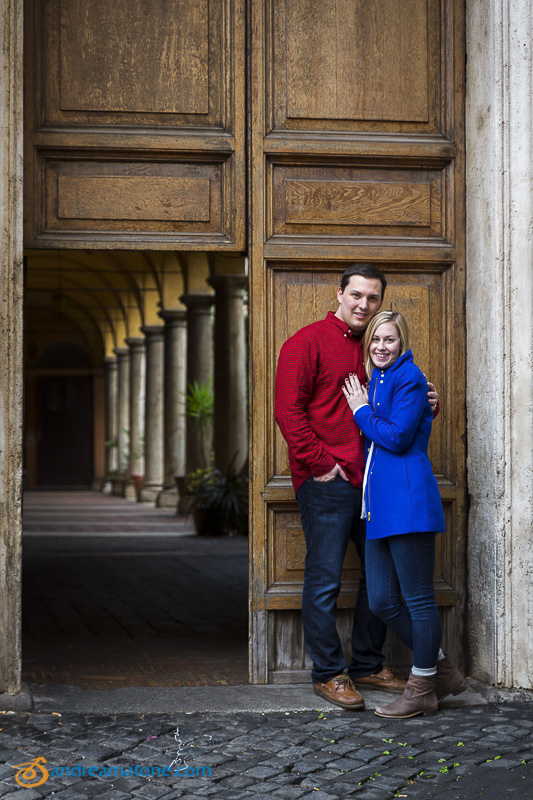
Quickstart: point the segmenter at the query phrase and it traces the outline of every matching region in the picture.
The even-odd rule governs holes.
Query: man
[[[364,566],[365,521],[360,519],[365,458],[363,437],[355,425],[341,388],[350,373],[355,373],[362,383],[366,383],[363,355],[362,336],[370,320],[381,308],[387,283],[384,273],[372,264],[354,264],[346,269],[337,292],[338,310],[329,313],[325,319],[302,328],[283,345],[280,354],[276,379],[275,418],[288,445],[291,475],[300,510],[307,551],[306,555],[302,601],[302,616],[306,647],[313,663],[312,678],[315,693],[333,703],[347,709],[363,709],[364,701],[354,684],[403,693],[406,683],[384,665],[383,647],[387,628],[369,609]],[[361,577],[352,630],[352,660],[345,675],[346,664],[336,626],[336,603],[340,588],[343,562],[350,537],[354,541],[361,563]],[[437,395],[430,391],[430,403]]]

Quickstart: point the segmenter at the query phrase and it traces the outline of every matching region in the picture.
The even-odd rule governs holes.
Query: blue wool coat
[[[373,440],[374,449],[368,471],[365,497],[366,501],[367,538],[372,539],[412,532],[432,531],[436,532],[446,530],[438,487],[427,453],[433,415],[427,399],[427,380],[414,362],[410,349],[387,369],[374,368],[369,387],[369,405],[361,406],[354,414],[354,420],[367,439],[367,453]]]

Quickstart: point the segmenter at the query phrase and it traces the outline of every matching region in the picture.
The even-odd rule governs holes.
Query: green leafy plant
[[[211,380],[204,383],[194,380],[188,383],[188,389],[187,393],[183,395],[186,401],[186,408],[185,415],[195,423],[200,428],[201,451],[204,463],[207,465],[210,460],[210,455],[211,433],[214,415],[214,392]]]
[[[211,381],[204,383],[195,380],[188,383],[188,391],[185,395],[186,403],[186,415],[200,425],[205,427],[212,423],[214,412],[214,391]]]
[[[188,490],[193,494],[193,508],[204,513],[204,518],[210,531],[214,533],[220,533],[224,531],[243,534],[247,533],[248,515],[248,476],[234,468],[234,458],[224,473],[215,467],[202,470],[197,470],[188,476]]]
[[[144,455],[145,449],[145,434],[144,432],[140,434],[139,439],[138,445],[131,453],[131,458],[137,460],[141,459]]]
[[[203,483],[210,479],[213,473],[214,469],[212,466],[207,468],[199,468],[191,472],[187,475],[186,486],[187,492],[194,495],[199,489],[202,484]]]
[[[119,438],[117,436],[105,441],[105,447],[109,449],[117,449],[117,456],[119,459],[119,466],[117,470],[111,470],[114,474],[113,477],[123,476],[127,471],[129,465],[130,455],[130,448],[129,439],[130,433],[128,429],[123,428],[122,431],[125,438],[125,442],[120,452],[118,451],[119,443]],[[107,477],[111,477],[111,472],[109,472]]]

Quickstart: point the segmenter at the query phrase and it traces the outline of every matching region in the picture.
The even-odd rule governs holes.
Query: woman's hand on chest
[[[366,387],[361,384],[357,376],[352,373],[345,381],[345,385],[341,387],[352,413],[362,406],[368,404],[368,393]]]

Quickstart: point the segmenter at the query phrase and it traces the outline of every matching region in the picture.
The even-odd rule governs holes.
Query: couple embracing
[[[276,379],[275,416],[288,447],[291,475],[300,510],[306,548],[302,609],[305,644],[313,664],[312,676],[315,693],[344,709],[364,709],[364,700],[357,688],[376,688],[402,694],[395,701],[375,710],[380,717],[401,718],[437,713],[439,701],[466,688],[462,675],[440,648],[441,624],[433,586],[436,534],[445,529],[439,493],[427,454],[432,420],[439,404],[436,391],[412,360],[406,322],[399,312],[380,312],[387,283],[383,272],[372,264],[356,264],[346,268],[337,291],[338,311],[298,331],[281,348]],[[347,666],[336,626],[336,604],[340,588],[342,567],[349,539],[353,540],[361,562],[361,577],[352,628],[351,661]],[[413,667],[406,683],[384,664],[383,650],[387,624],[413,652]]]

